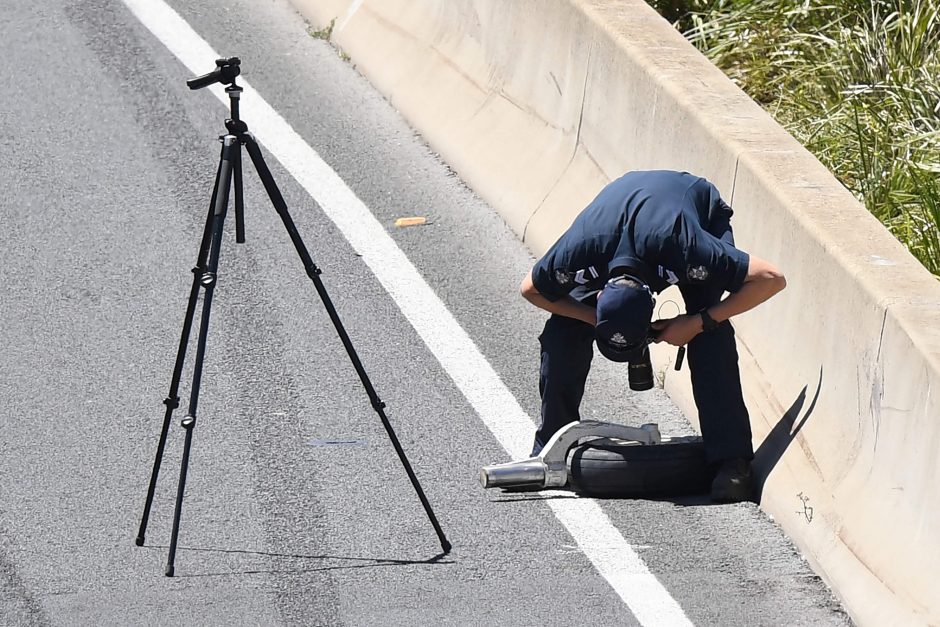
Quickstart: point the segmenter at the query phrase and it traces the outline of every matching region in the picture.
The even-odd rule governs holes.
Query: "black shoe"
[[[711,490],[711,498],[714,502],[725,503],[733,503],[751,500],[753,496],[753,476],[750,461],[738,458],[723,461],[720,466],[712,483]]]

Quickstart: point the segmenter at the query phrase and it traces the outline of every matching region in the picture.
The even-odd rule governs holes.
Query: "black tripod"
[[[321,299],[376,412],[379,416],[446,554],[451,548],[412,469],[384,410],[385,405],[378,396],[349,338],[320,277],[321,270],[315,265],[299,235],[282,196],[255,140],[239,117],[239,99],[243,89],[235,84],[235,79],[240,73],[240,59],[234,57],[216,60],[216,69],[208,74],[188,80],[187,84],[193,91],[218,82],[224,84],[230,100],[231,116],[225,123],[228,133],[221,137],[222,145],[220,161],[196,266],[192,270],[194,276],[168,396],[164,401],[166,410],[136,544],[141,547],[145,541],[145,535],[173,411],[180,405],[178,392],[200,289],[204,292],[188,413],[181,421],[185,436],[168,559],[165,575],[173,576],[184,491],[202,373],[213,292],[216,280],[224,220],[227,212],[230,189],[234,180],[236,220],[236,242],[244,242],[243,197],[241,160],[241,146],[245,146],[272,204],[281,218],[299,256]]]

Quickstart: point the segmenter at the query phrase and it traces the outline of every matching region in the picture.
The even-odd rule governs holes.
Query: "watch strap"
[[[704,309],[698,313],[702,319],[703,329],[704,332],[708,332],[712,331],[718,327],[720,323],[716,321],[708,314],[707,309]]]

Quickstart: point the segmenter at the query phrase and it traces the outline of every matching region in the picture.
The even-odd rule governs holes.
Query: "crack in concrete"
[[[887,319],[889,308],[886,306],[884,313],[880,332],[879,337],[878,349],[876,355],[876,364],[880,362],[883,343]]]
[[[529,226],[531,222],[557,187],[566,173],[567,173],[577,154],[580,143],[580,138],[583,121],[586,97],[587,84],[591,69],[591,64],[594,48],[593,41],[588,53],[587,60],[585,66],[585,74],[582,89],[579,116],[575,136],[575,140],[571,156],[562,171],[540,201],[527,220],[522,232],[522,241],[525,242]],[[554,76],[550,74],[554,81]]]
[[[881,363],[881,355],[888,313],[888,308],[886,307],[883,317],[874,364],[875,370],[873,374],[873,391],[871,399],[870,410],[874,439],[872,449],[874,455],[877,451],[880,431],[880,426],[884,397],[884,369]]]
[[[734,198],[736,190],[737,184],[737,180],[741,155],[741,153],[738,153],[735,158],[735,162],[734,171],[732,179],[732,184],[731,191],[728,203],[733,209],[734,205]]]

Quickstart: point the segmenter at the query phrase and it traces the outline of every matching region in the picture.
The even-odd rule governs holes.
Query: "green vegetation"
[[[332,41],[332,36],[337,18],[333,18],[328,25],[318,30],[308,25],[307,30],[308,33],[312,38],[324,41],[331,45],[339,56],[344,62],[351,62],[351,57]]]
[[[332,34],[336,20],[334,17],[326,27],[316,30],[311,27],[307,29],[311,37],[328,42],[331,41]]]
[[[934,275],[940,277],[940,0],[647,0],[659,12],[826,165]]]

